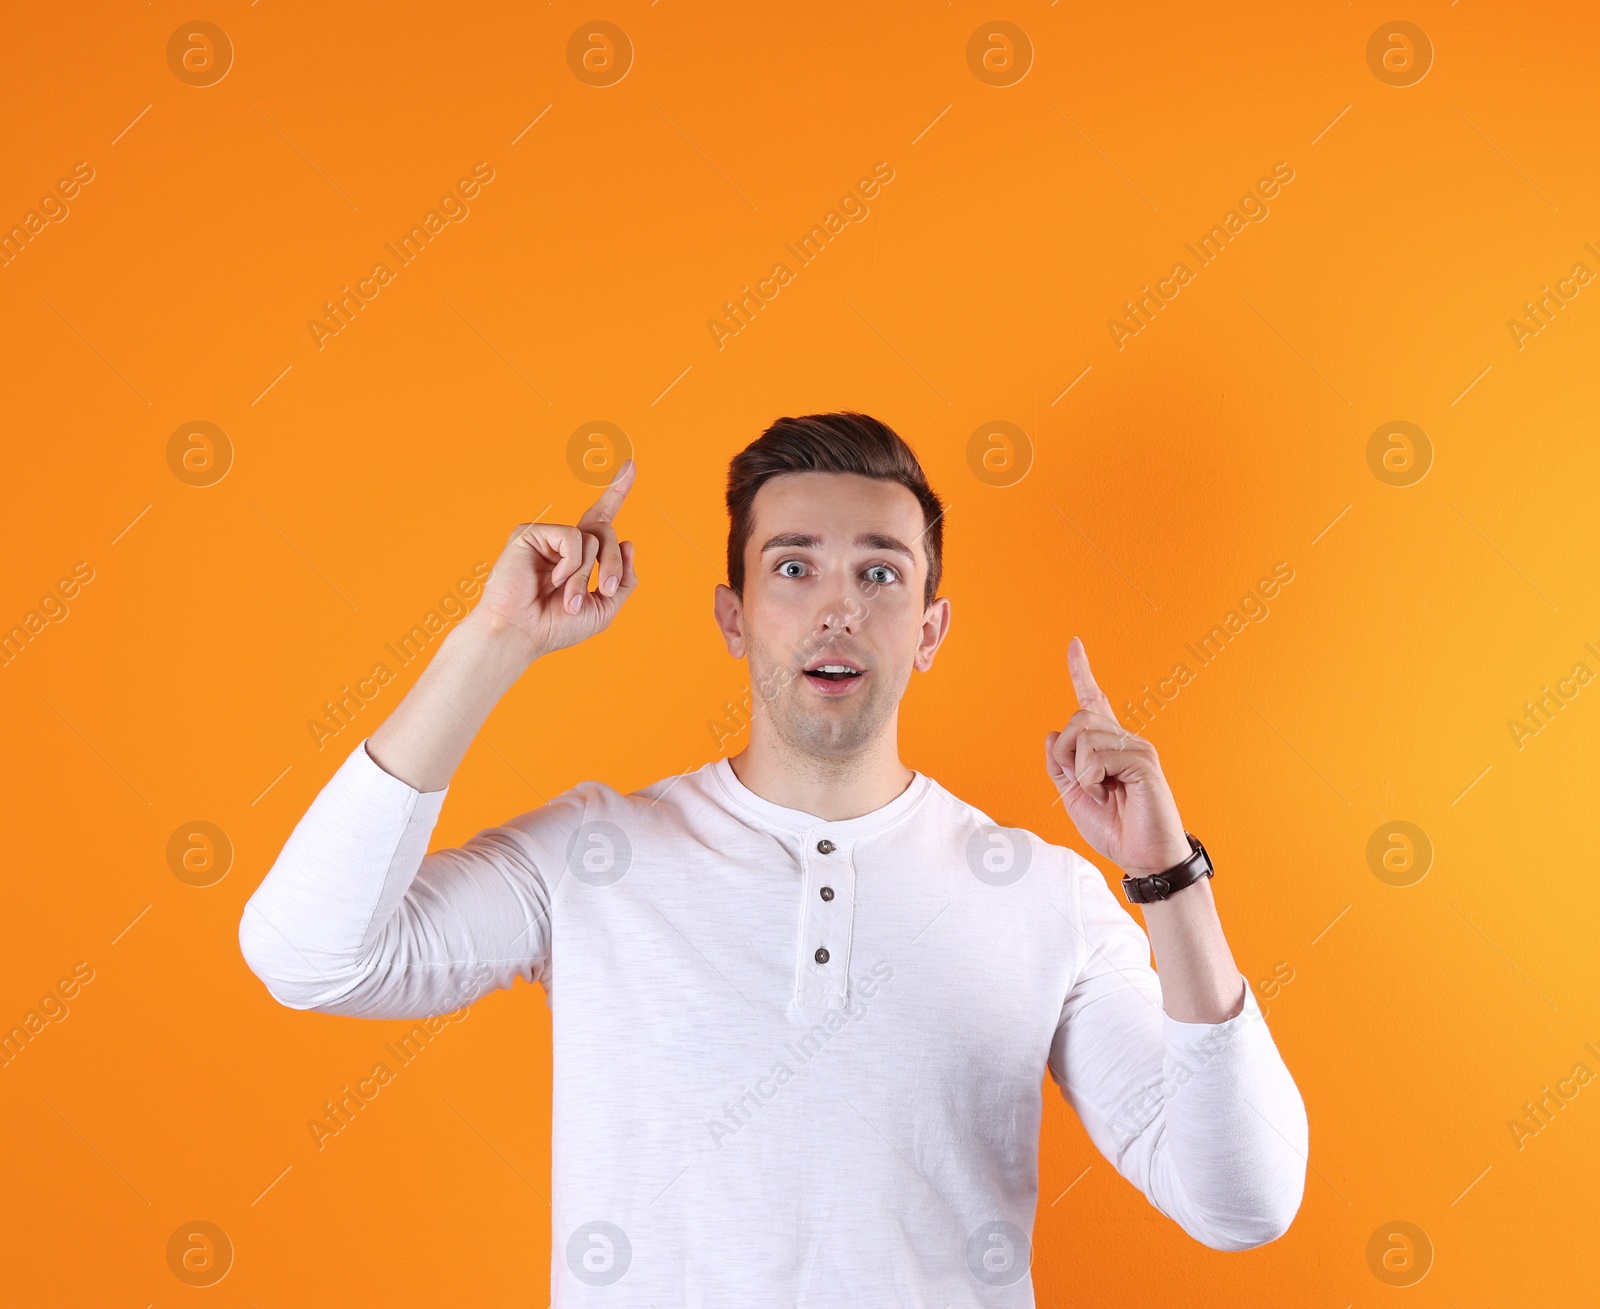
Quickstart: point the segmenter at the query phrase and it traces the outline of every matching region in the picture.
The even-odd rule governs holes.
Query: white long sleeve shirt
[[[1032,1306],[1031,1252],[1044,1073],[1047,1069],[1102,1154],[1163,1213],[1203,1244],[1228,1251],[1264,1244],[1285,1232],[1302,1201],[1308,1140],[1305,1107],[1247,985],[1242,1013],[1220,1024],[1182,1023],[1165,1014],[1146,936],[1092,863],[1023,829],[1003,828],[920,772],[900,796],[868,815],[832,822],[767,801],[742,785],[725,758],[627,795],[589,781],[452,849],[426,850],[447,790],[422,793],[377,767],[360,742],[311,804],[241,916],[241,950],[275,1000],[294,1008],[381,1019],[446,1014],[519,978],[542,985],[553,1016],[551,1301],[554,1307]]]

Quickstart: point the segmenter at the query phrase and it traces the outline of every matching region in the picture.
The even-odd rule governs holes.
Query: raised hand
[[[574,645],[606,629],[637,584],[632,540],[618,541],[613,523],[635,478],[635,464],[630,458],[575,526],[537,523],[517,524],[485,585],[476,613],[526,637],[530,658]],[[590,573],[598,567],[596,590],[588,590]]]
[[[1115,717],[1110,702],[1094,680],[1082,641],[1075,636],[1068,646],[1068,668],[1079,705],[1062,731],[1046,734],[1046,768],[1079,832],[1091,847],[1135,878],[1159,873],[1187,858],[1191,851],[1172,795],[1151,742],[1124,729]]]

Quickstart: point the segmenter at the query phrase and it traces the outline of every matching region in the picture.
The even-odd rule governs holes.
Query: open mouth
[[[804,670],[804,675],[811,684],[827,694],[839,694],[853,686],[866,675],[864,670],[849,662],[841,661],[825,661]]]

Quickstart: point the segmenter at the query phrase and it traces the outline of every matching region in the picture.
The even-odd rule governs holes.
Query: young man
[[[1190,845],[1152,746],[1120,728],[1076,638],[1067,659],[1081,708],[1044,740],[1046,770],[1087,844],[1122,869],[1143,906],[1148,939],[1090,862],[1025,830],[1004,828],[899,759],[896,712],[913,671],[927,671],[950,625],[950,600],[939,596],[943,510],[908,445],[876,419],[848,412],[780,419],[730,464],[728,584],[716,587],[714,615],[732,656],[748,660],[754,707],[746,749],[628,795],[589,781],[454,848],[425,852],[451,776],[494,705],[536,658],[604,631],[637,584],[633,547],[613,527],[635,473],[630,462],[575,526],[518,524],[471,614],[452,631],[404,701],[328,780],[244,911],[239,937],[247,962],[281,1004],[335,1014],[407,1019],[450,1012],[519,978],[543,985],[553,1014],[552,1301],[554,1306],[1030,1306],[1038,1137],[1046,1069],[1113,1166],[1194,1239],[1222,1251],[1257,1247],[1286,1231],[1303,1197],[1308,1129],[1302,1100],[1223,937],[1200,848]]]

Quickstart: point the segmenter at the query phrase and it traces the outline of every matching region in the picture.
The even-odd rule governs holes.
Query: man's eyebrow
[[[855,546],[900,553],[914,563],[915,557],[911,549],[899,539],[883,533],[862,533],[857,535],[854,542]],[[801,533],[781,533],[770,538],[762,545],[760,553],[782,548],[811,549],[822,548],[823,539],[813,534]]]

